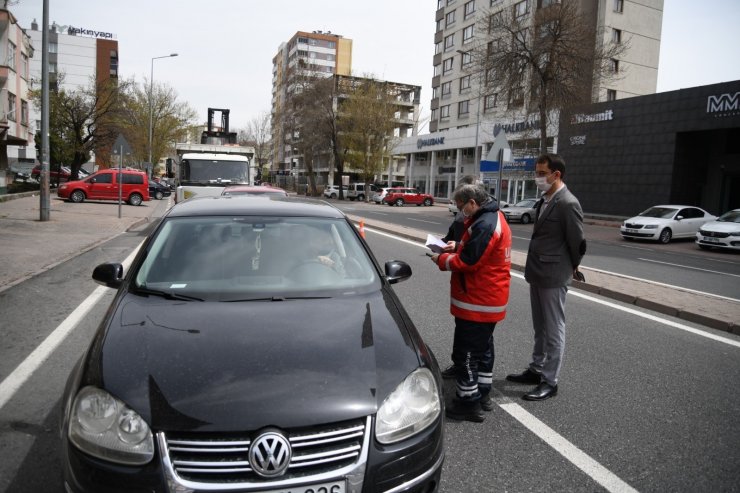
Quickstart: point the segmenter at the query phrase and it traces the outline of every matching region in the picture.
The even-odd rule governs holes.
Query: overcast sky
[[[113,33],[119,44],[119,75],[124,78],[134,77],[140,82],[150,77],[151,58],[177,52],[179,57],[154,60],[154,81],[171,85],[197,112],[202,121],[206,120],[208,107],[229,108],[232,130],[243,127],[260,113],[271,109],[272,59],[281,44],[298,31],[329,31],[353,40],[353,74],[370,74],[382,79],[422,86],[422,116],[428,115],[431,89],[436,0],[320,0],[312,2],[277,0],[202,0],[49,0],[49,21],[59,24]],[[740,79],[740,0],[665,0],[658,81],[659,92]],[[29,29],[33,19],[42,24],[42,0],[12,0],[10,8],[23,28]]]

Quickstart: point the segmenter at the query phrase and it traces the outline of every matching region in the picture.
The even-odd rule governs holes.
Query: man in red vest
[[[447,416],[452,419],[482,422],[485,418],[483,410],[489,411],[494,407],[490,395],[492,383],[494,355],[493,331],[497,322],[505,318],[509,294],[511,257],[511,232],[503,214],[499,211],[497,203],[480,186],[464,183],[453,192],[453,199],[465,218],[465,231],[459,243],[449,242],[442,253],[431,257],[442,271],[451,271],[451,312],[455,319],[455,328],[452,360],[457,369],[456,382],[456,397],[446,409]]]

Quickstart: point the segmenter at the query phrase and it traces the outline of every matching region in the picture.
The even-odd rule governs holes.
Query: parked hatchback
[[[668,243],[674,238],[694,237],[696,233],[704,223],[714,220],[716,216],[712,215],[706,211],[697,207],[681,205],[660,205],[649,208],[638,215],[624,221],[620,229],[620,233],[625,240],[639,239],[656,240],[662,243]]]
[[[82,180],[74,181],[69,181],[60,185],[57,191],[58,197],[75,202],[81,202],[85,200],[118,200],[119,192],[118,169],[105,169],[97,172]],[[150,201],[149,187],[147,176],[143,171],[124,169],[121,173],[123,177],[121,181],[121,198],[131,205],[139,205],[144,201]]]
[[[353,224],[338,210],[325,202],[274,197],[211,197],[190,199],[174,206],[146,241],[126,274],[120,262],[96,266],[93,279],[118,291],[87,351],[72,371],[62,401],[62,463],[66,492],[136,491],[239,491],[302,492],[437,491],[444,455],[442,383],[437,363],[391,287],[411,275],[409,264],[394,260],[381,267]]]
[[[419,206],[429,206],[433,205],[434,201],[433,197],[430,194],[422,193],[412,188],[389,188],[383,202],[389,205],[402,206],[406,204],[413,204]]]
[[[324,197],[334,199],[338,198],[339,194],[339,186],[333,185],[329,185],[325,187],[323,193]],[[342,191],[343,196],[346,198],[347,192],[347,188],[343,186]]]
[[[164,197],[169,197],[173,191],[169,187],[163,184],[150,179],[148,182],[149,193],[151,197],[155,199],[160,200]]]
[[[706,223],[701,226],[696,234],[696,244],[703,249],[708,249],[713,247],[740,251],[740,209],[734,209],[723,214],[715,221],[711,221]]]

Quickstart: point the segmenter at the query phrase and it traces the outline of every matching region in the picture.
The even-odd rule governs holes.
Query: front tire
[[[401,207],[404,205],[404,200],[399,198],[395,201],[395,205]]]
[[[425,206],[431,206],[432,204],[432,200],[428,198],[426,199],[424,199],[423,204]]]
[[[360,194],[357,196],[357,200],[363,202],[364,202],[365,198],[364,194]]]
[[[162,200],[164,196],[163,192],[162,191],[159,191],[155,192],[155,199],[158,200]]]
[[[70,201],[74,203],[80,203],[84,201],[85,199],[85,193],[80,190],[74,190],[70,196]]]
[[[143,200],[142,196],[136,193],[134,193],[130,197],[129,196],[128,203],[133,206],[140,206]]]
[[[664,228],[660,233],[660,234],[658,239],[660,243],[664,244],[668,244],[671,240],[672,236],[672,231],[668,228]]]
[[[337,194],[336,193],[332,193],[330,196],[331,199],[335,199],[337,198]]]

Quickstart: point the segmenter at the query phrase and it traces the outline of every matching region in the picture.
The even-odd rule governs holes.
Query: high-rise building
[[[30,171],[35,161],[34,133],[30,127],[29,112],[31,106],[28,94],[29,68],[29,60],[33,55],[33,49],[29,36],[18,24],[16,19],[9,10],[0,9],[0,70],[0,193],[5,193],[8,179],[12,179],[13,171]]]
[[[85,29],[72,26],[62,26],[54,23],[49,27],[48,40],[49,91],[54,91],[61,87],[71,91],[90,87],[91,83],[102,83],[108,79],[118,79],[118,43],[113,33]],[[29,32],[36,53],[30,62],[30,78],[35,88],[41,87],[42,33],[35,19]],[[110,164],[110,148],[98,148],[92,160],[99,166],[106,167]],[[34,132],[40,130],[40,112],[35,108],[31,108],[31,121],[34,127]]]
[[[290,171],[296,162],[283,133],[284,126],[283,121],[284,111],[295,88],[291,86],[294,74],[298,73],[316,76],[350,75],[352,64],[352,40],[330,32],[314,31],[310,33],[299,31],[294,34],[289,41],[280,45],[277,54],[273,57],[272,98],[272,135],[274,144],[272,155],[273,170]]]

